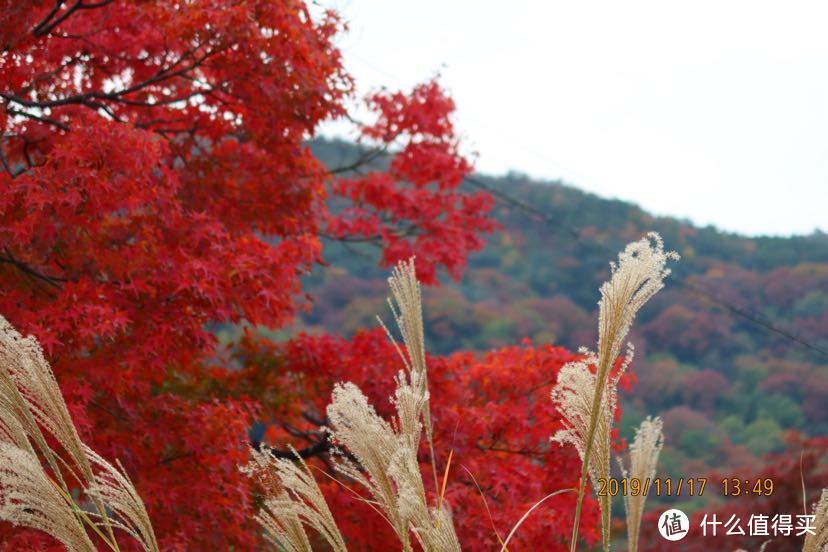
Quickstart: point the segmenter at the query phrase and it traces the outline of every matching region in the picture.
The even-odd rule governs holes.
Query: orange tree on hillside
[[[225,364],[209,325],[236,322],[280,328],[311,300],[301,293],[300,278],[323,259],[322,239],[376,243],[385,266],[416,253],[419,276],[435,284],[439,268],[458,278],[468,254],[482,247],[482,235],[493,230],[490,196],[460,191],[459,184],[472,167],[460,154],[450,118],[454,104],[434,81],[405,94],[381,91],[365,98],[376,117],[360,130],[366,143],[393,154],[387,169],[336,180],[305,145],[322,121],[347,116],[344,105],[354,92],[334,41],[345,25],[333,12],[312,17],[302,1],[0,0],[0,312],[24,333],[33,333],[45,348],[84,439],[107,458],[119,458],[144,497],[163,550],[254,550],[261,544],[252,517],[256,504],[256,489],[238,468],[249,455],[247,432],[254,420],[266,420],[274,445],[290,440],[324,470],[329,452],[319,413],[333,382],[340,379],[390,381],[392,351],[381,336],[300,338],[275,345],[250,334]],[[577,456],[546,444],[560,422],[548,403],[548,391],[569,352],[526,345],[475,358],[466,355],[434,360],[439,465],[455,450],[446,496],[469,550],[498,543],[479,493],[487,495],[494,525],[502,536],[529,506],[546,494],[577,482]],[[574,496],[560,495],[524,526],[521,543],[545,543],[547,551],[566,539]],[[361,512],[341,486],[328,482],[350,539],[384,551],[382,521]],[[45,536],[0,526],[0,548],[7,550],[60,548]],[[596,508],[589,504],[583,524],[593,527]]]

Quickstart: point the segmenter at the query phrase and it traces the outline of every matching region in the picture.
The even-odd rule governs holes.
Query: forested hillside
[[[494,213],[503,227],[491,236],[485,249],[471,256],[459,282],[441,274],[442,286],[427,288],[424,295],[428,350],[441,354],[463,349],[482,351],[528,339],[535,343],[554,343],[573,349],[596,342],[598,286],[609,276],[608,260],[627,243],[654,229],[663,236],[666,247],[682,254],[665,289],[642,311],[632,336],[637,351],[633,370],[639,381],[623,399],[622,435],[627,436],[646,414],[663,415],[667,440],[661,464],[672,475],[700,475],[716,468],[739,467],[766,453],[783,450],[787,429],[816,435],[828,433],[828,291],[828,236],[822,233],[792,238],[746,238],[672,218],[656,217],[631,204],[597,197],[558,182],[534,182],[517,173],[499,178],[476,176],[471,187],[482,185],[521,201],[537,212],[499,200]],[[386,272],[377,266],[378,250],[369,243],[328,241],[323,254],[331,269],[317,271],[304,281],[316,301],[295,327],[295,331],[337,331],[347,334],[377,325],[374,315],[384,309]],[[366,153],[341,142],[318,142],[314,151],[332,167],[363,166]],[[720,205],[711,197],[711,209],[742,209],[747,205]],[[368,163],[381,163],[381,157],[368,156]],[[812,349],[793,340],[790,335],[808,343]]]

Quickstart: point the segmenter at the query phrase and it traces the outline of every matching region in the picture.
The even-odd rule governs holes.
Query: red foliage
[[[418,252],[418,276],[424,283],[436,283],[436,268],[443,265],[453,277],[459,278],[467,254],[482,247],[481,233],[495,229],[494,221],[479,216],[492,208],[494,202],[489,194],[481,192],[470,194],[457,190],[463,178],[471,172],[471,165],[457,152],[457,143],[449,116],[454,110],[454,103],[434,81],[415,87],[410,96],[399,93],[377,93],[370,96],[367,103],[380,114],[375,124],[361,128],[365,138],[387,144],[394,143],[404,146],[392,156],[388,171],[374,171],[362,176],[337,180],[332,187],[336,193],[351,200],[353,206],[327,220],[328,231],[335,237],[357,236],[381,241],[384,245],[383,262],[387,267]],[[406,221],[408,228],[400,232],[401,221]],[[400,187],[400,181],[410,182],[412,186]]]
[[[379,120],[363,132],[380,146],[402,144],[388,171],[330,186],[350,201],[349,210],[334,217],[326,206],[328,172],[305,145],[321,121],[342,115],[352,87],[332,39],[344,26],[333,12],[312,18],[302,0],[88,2],[0,2],[0,311],[22,332],[35,334],[45,348],[83,435],[104,457],[120,459],[146,499],[163,550],[251,550],[258,534],[249,521],[250,486],[235,467],[247,455],[246,430],[253,413],[268,405],[273,388],[248,389],[246,401],[230,398],[221,390],[231,373],[211,368],[217,346],[209,325],[245,321],[279,328],[302,307],[299,278],[321,259],[321,232],[342,239],[373,239],[382,247],[385,263],[417,253],[419,266],[432,281],[438,266],[458,275],[467,254],[483,245],[479,234],[492,229],[489,196],[458,192],[459,182],[471,167],[459,154],[449,117],[454,106],[435,82],[418,87],[411,95],[379,93],[369,98]],[[3,549],[22,549],[3,532]],[[356,223],[357,219],[379,221],[369,229]],[[32,536],[16,533],[21,543]]]
[[[729,382],[723,375],[718,372],[713,370],[706,369],[686,374],[682,379],[681,386],[685,404],[707,413],[712,413],[715,407],[716,401],[719,397],[729,392]]]
[[[548,493],[577,486],[581,465],[574,448],[549,443],[550,436],[561,427],[561,418],[548,397],[562,364],[577,358],[564,349],[550,346],[533,347],[528,344],[492,351],[478,358],[469,353],[429,358],[429,378],[435,434],[435,453],[441,478],[449,453],[453,452],[446,494],[464,548],[470,550],[496,549],[498,543],[493,525],[503,539],[524,513]],[[237,383],[269,372],[273,377],[272,386],[294,389],[295,396],[305,397],[302,411],[293,403],[274,408],[267,437],[277,447],[291,441],[299,449],[307,444],[290,435],[298,430],[312,431],[318,427],[307,420],[323,417],[334,382],[348,380],[360,386],[382,416],[390,417],[393,411],[389,398],[393,392],[392,376],[401,368],[400,358],[382,331],[358,333],[351,342],[339,338],[302,336],[278,346],[248,335],[238,355],[247,361],[247,368],[239,372]],[[563,493],[544,502],[519,529],[513,541],[515,550],[568,550],[576,493]],[[359,550],[385,550],[396,540],[388,525],[338,484],[328,482],[324,491],[333,503],[342,507],[334,509],[345,532]],[[600,536],[600,525],[597,503],[588,497],[582,522],[582,537],[594,543]],[[435,491],[427,447],[421,448],[421,465],[426,488]],[[491,521],[474,480],[479,484],[488,502],[492,517]]]

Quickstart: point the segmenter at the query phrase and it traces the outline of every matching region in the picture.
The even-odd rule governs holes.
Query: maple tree
[[[483,246],[482,235],[494,229],[489,194],[462,191],[459,186],[472,167],[460,153],[450,117],[455,105],[434,80],[406,94],[379,91],[366,98],[376,120],[359,128],[363,141],[392,156],[387,168],[336,180],[306,146],[321,122],[346,115],[345,103],[355,93],[334,41],[345,25],[333,11],[313,16],[301,0],[197,0],[186,2],[91,0],[17,2],[1,0],[0,19],[0,310],[21,332],[34,334],[46,350],[81,436],[106,457],[119,459],[143,496],[163,550],[255,550],[260,536],[251,519],[256,497],[251,483],[238,469],[248,456],[247,432],[253,420],[279,420],[267,437],[314,440],[320,423],[312,408],[328,396],[333,381],[347,376],[381,395],[390,378],[373,376],[393,373],[391,348],[378,334],[363,334],[348,342],[332,337],[301,337],[283,344],[262,343],[251,335],[237,350],[236,362],[222,362],[210,324],[243,322],[280,328],[310,302],[301,293],[300,277],[323,260],[322,239],[368,241],[380,246],[385,266],[416,253],[420,279],[435,284],[439,267],[458,277],[467,255]],[[468,354],[434,359],[441,460],[454,448],[458,461],[447,495],[471,544],[496,542],[478,492],[466,474],[474,474],[491,503],[493,523],[502,533],[537,499],[577,480],[577,456],[545,444],[558,422],[544,395],[568,353],[557,348],[507,348],[477,360]],[[522,543],[548,542],[567,531],[573,498],[563,495],[523,529]],[[350,522],[348,535],[359,543],[383,534],[382,520],[364,519],[339,486],[326,484]],[[2,527],[2,550],[58,548],[46,535]],[[327,443],[321,438],[304,451],[324,462]],[[595,523],[595,505],[587,505],[585,526]],[[328,209],[332,196],[345,202],[344,209]]]

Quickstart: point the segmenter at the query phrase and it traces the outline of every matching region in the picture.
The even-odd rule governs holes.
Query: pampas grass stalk
[[[413,258],[396,266],[388,283],[394,300],[389,299],[389,305],[403,339],[404,352],[383,323],[385,330],[400,355],[404,368],[395,376],[396,388],[393,401],[397,414],[393,424],[386,422],[378,416],[358,387],[349,383],[335,387],[328,413],[331,434],[335,441],[346,447],[358,461],[358,466],[346,460],[338,464],[339,471],[363,485],[380,505],[398,536],[405,551],[414,550],[408,533],[413,533],[423,550],[438,552],[460,551],[460,547],[449,513],[441,499],[437,508],[430,509],[416,456],[424,429],[429,448],[435,492],[439,494],[432,436],[420,288]]]
[[[110,549],[120,552],[114,529],[123,530],[137,541],[146,552],[158,552],[158,546],[149,517],[142,501],[122,467],[118,470],[97,454],[80,439],[52,371],[37,341],[32,337],[24,338],[0,315],[0,441],[4,458],[14,458],[13,465],[5,466],[0,474],[0,519],[47,532],[72,550],[94,550],[84,527],[90,529],[102,539]],[[87,512],[75,503],[73,492],[77,490],[92,501],[96,512]],[[58,451],[48,445],[47,434],[58,444]],[[40,463],[41,456],[50,472]]]
[[[607,412],[612,403],[615,384],[609,377],[611,367],[620,354],[624,342],[637,312],[649,299],[663,287],[663,280],[671,272],[666,267],[667,260],[680,258],[675,252],[665,252],[659,235],[651,231],[645,238],[629,244],[619,255],[618,264],[611,263],[611,279],[600,287],[601,298],[599,302],[599,336],[597,353],[583,351],[589,363],[594,363],[597,369],[591,389],[580,381],[576,392],[579,396],[576,404],[569,406],[563,405],[562,413],[578,413],[575,419],[568,418],[571,441],[577,443],[582,460],[582,466],[570,547],[571,552],[576,552],[579,525],[587,479],[594,473],[609,473],[609,438]],[[610,497],[600,499],[602,514],[602,536],[603,548],[606,552],[610,546]],[[553,399],[563,397],[567,400],[572,400],[573,394],[553,391]],[[589,409],[588,424],[584,418],[584,409],[587,405]],[[599,455],[592,459],[594,450]],[[629,356],[624,360],[625,364],[630,361]]]
[[[406,262],[400,262],[393,270],[388,282],[392,297],[388,297],[388,304],[396,324],[402,336],[406,348],[404,354],[392,334],[379,316],[377,318],[392,343],[395,347],[408,373],[411,384],[418,387],[417,391],[424,397],[424,403],[420,410],[429,449],[435,492],[439,491],[433,441],[433,430],[430,411],[422,309],[421,290],[416,275],[414,256]]]
[[[617,402],[616,383],[618,378],[612,378],[598,408],[593,406],[596,377],[589,367],[597,362],[594,356],[587,355],[585,360],[566,364],[558,374],[558,381],[552,392],[552,398],[559,406],[566,428],[557,432],[551,439],[561,444],[571,443],[575,447],[585,465],[588,465],[588,473],[594,489],[598,487],[601,479],[608,480],[610,476],[610,464],[612,417]],[[606,549],[611,516],[611,500],[609,496],[598,496],[602,519],[602,535]],[[586,458],[587,440],[594,411],[597,412],[594,434],[594,444],[592,453],[587,464]],[[630,351],[627,358],[632,356]]]
[[[45,532],[60,542],[71,552],[95,552],[96,548],[89,538],[80,519],[75,513],[74,504],[69,496],[62,493],[60,488],[47,475],[35,454],[8,442],[0,442],[0,519],[17,526],[21,526]]]
[[[396,387],[392,401],[396,411],[395,419],[387,421],[380,417],[358,386],[349,382],[336,384],[327,411],[330,437],[337,446],[346,451],[335,463],[337,471],[366,489],[370,496],[369,503],[379,511],[396,533],[403,551],[413,552],[416,543],[424,552],[459,552],[460,548],[447,503],[438,485],[432,434],[420,290],[413,259],[396,265],[389,282],[392,296],[389,305],[403,339],[403,346],[399,345],[388,328],[382,325],[401,358],[403,367],[394,378]],[[322,535],[336,552],[345,551],[345,545],[312,475],[303,462],[300,467],[287,460],[268,460],[253,453],[258,462],[272,462],[276,481],[265,500],[265,512],[256,518],[271,541],[282,549],[305,552],[311,546],[304,527],[310,527]],[[417,455],[424,433],[430,450],[437,504],[430,508]]]
[[[630,448],[630,466],[628,471],[619,457],[618,462],[624,478],[630,480],[647,481],[655,477],[658,458],[663,445],[663,421],[659,418],[648,417],[640,424]],[[646,496],[642,491],[635,495],[624,493],[624,502],[626,515],[628,546],[628,552],[637,552],[641,521],[643,513]]]
[[[303,526],[312,527],[328,544],[333,552],[347,552],[347,547],[321,491],[307,464],[296,454],[296,462],[285,459],[274,459],[266,449],[261,451],[253,450],[251,463],[247,471],[256,476],[267,492],[262,509],[255,518],[264,530],[266,538],[278,548],[294,552],[309,552],[312,547]]]

